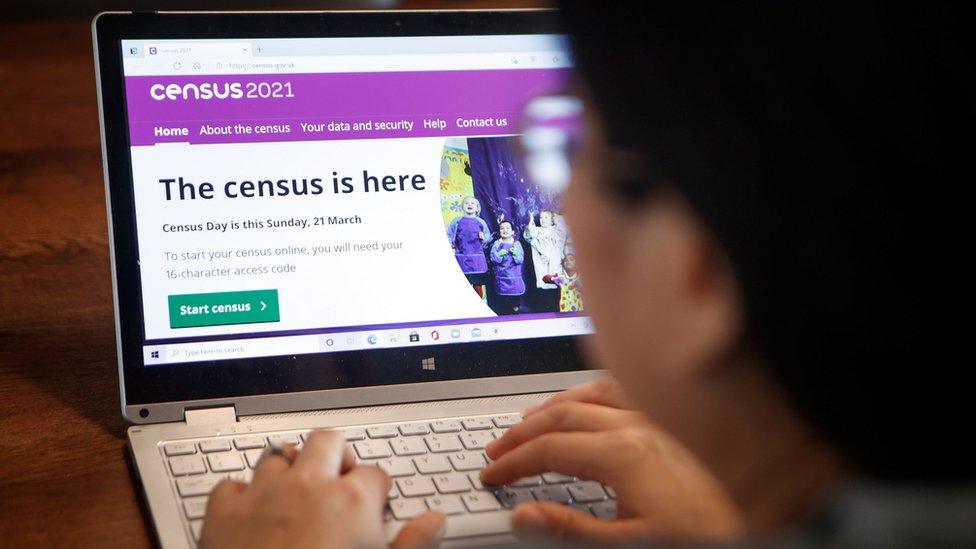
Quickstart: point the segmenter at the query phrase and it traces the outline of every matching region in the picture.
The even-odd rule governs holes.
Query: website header
[[[174,142],[195,144],[453,136],[502,135],[517,133],[518,119],[524,105],[535,96],[564,86],[568,79],[568,69],[525,69],[517,71],[499,70],[443,71],[425,73],[411,72],[185,76],[138,76],[125,78],[131,143],[134,147]]]

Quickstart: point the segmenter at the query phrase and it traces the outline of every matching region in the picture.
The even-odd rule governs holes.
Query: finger
[[[608,376],[574,386],[553,396],[539,404],[527,407],[521,414],[526,417],[561,402],[572,401],[583,402],[624,409],[633,409],[631,402],[615,378]]]
[[[224,508],[247,487],[246,483],[228,479],[224,479],[215,486],[211,491],[208,500],[206,513],[208,517],[212,511],[219,513]]]
[[[262,489],[267,485],[276,483],[292,466],[292,461],[285,457],[274,453],[266,452],[261,458],[255,470],[251,485],[255,489]],[[292,459],[297,459],[298,451],[294,446],[288,445],[284,448],[292,457]]]
[[[444,515],[437,511],[431,511],[415,518],[403,526],[392,545],[392,549],[426,549],[438,547],[444,535],[446,527],[446,521]]]
[[[545,502],[547,503],[528,503],[517,506],[512,517],[512,526],[518,536],[544,535],[563,540],[594,543],[610,543],[616,546],[624,543],[628,540],[644,539],[646,527],[640,522],[634,519],[609,521],[601,520],[560,504]]]
[[[388,474],[378,466],[370,465],[357,465],[342,477],[343,481],[350,484],[359,496],[363,497],[368,508],[374,508],[380,513],[387,500],[387,495],[390,489],[392,482]]]
[[[343,471],[350,468],[354,463],[354,459],[346,444],[343,436],[336,431],[321,430],[310,433],[302,450],[297,456],[292,467],[295,473],[309,480],[322,480],[336,477]]]
[[[495,485],[507,484],[519,479],[551,471],[598,481],[612,485],[616,484],[617,475],[613,465],[614,455],[608,449],[612,431],[596,433],[547,433],[521,445],[488,464],[481,472],[481,478],[484,483]]]
[[[496,459],[505,453],[526,442],[549,432],[581,431],[586,432],[609,430],[623,426],[635,417],[636,413],[588,403],[567,401],[553,405],[526,418],[521,422],[513,426],[500,438],[488,444],[485,449],[491,459]]]

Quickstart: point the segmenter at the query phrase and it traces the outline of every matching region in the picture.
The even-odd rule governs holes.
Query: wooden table
[[[37,546],[142,547],[152,544],[152,533],[126,453],[118,385],[98,119],[90,38],[90,21],[86,20],[0,23],[0,427],[0,546],[20,547]],[[427,1],[411,7],[438,5]]]

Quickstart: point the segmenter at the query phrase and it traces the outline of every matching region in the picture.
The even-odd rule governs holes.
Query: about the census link
[[[330,191],[334,194],[350,194],[359,191],[365,193],[384,193],[406,191],[423,191],[426,187],[425,178],[421,174],[373,175],[366,170],[362,170],[361,178],[346,176],[342,176],[337,172],[332,172],[331,179],[324,179],[320,177],[243,180],[231,180],[221,184],[219,188],[223,196],[230,199],[264,197],[322,195]],[[165,192],[165,200],[209,200],[214,198],[218,188],[211,182],[194,182],[182,177],[158,179]]]

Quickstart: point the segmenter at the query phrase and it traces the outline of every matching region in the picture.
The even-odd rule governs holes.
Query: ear
[[[660,366],[675,369],[674,376],[699,376],[723,365],[739,344],[743,324],[740,294],[730,263],[720,245],[694,211],[680,195],[666,193],[650,201],[634,225],[635,249],[654,250],[653,254],[645,252],[633,267],[656,274],[657,279],[647,283],[657,285],[654,309],[647,311],[647,315],[659,315],[667,320],[668,325],[660,326],[658,332],[668,339],[661,342],[668,355]]]

